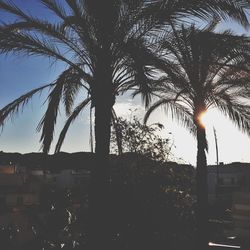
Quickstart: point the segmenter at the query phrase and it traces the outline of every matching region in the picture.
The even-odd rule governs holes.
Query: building
[[[232,162],[234,163],[226,164],[221,163],[217,165],[208,166],[208,186],[209,200],[210,204],[218,203],[224,203],[231,206],[232,200],[232,194],[235,192],[250,192],[250,163]]]

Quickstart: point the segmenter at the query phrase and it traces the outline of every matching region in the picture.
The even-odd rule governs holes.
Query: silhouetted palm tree
[[[56,15],[56,21],[50,22],[27,14],[14,5],[3,1],[0,4],[1,9],[18,18],[12,24],[5,24],[0,27],[0,49],[2,53],[14,52],[31,55],[40,55],[64,62],[68,67],[57,79],[54,83],[31,91],[8,105],[1,110],[1,124],[13,114],[35,94],[47,87],[52,87],[48,100],[48,108],[37,129],[42,131],[41,140],[44,153],[49,151],[52,140],[60,103],[61,100],[65,106],[66,114],[71,115],[61,133],[56,149],[58,152],[70,124],[89,103],[95,108],[95,134],[97,162],[93,168],[92,173],[91,204],[96,223],[95,231],[100,229],[99,235],[105,234],[107,222],[101,213],[106,214],[109,208],[105,209],[107,188],[107,183],[109,179],[109,171],[107,162],[109,154],[111,112],[117,92],[126,84],[134,82],[140,85],[140,90],[147,87],[149,70],[143,68],[152,53],[146,46],[146,41],[144,37],[152,28],[153,20],[142,18],[142,12],[144,12],[144,1],[67,1],[62,5],[57,1],[43,0],[42,3]],[[73,106],[76,96],[81,89],[86,90],[88,96],[72,111]]]
[[[41,0],[40,2],[55,15],[52,21],[28,14],[12,3],[5,1],[0,1],[0,10],[14,16],[13,21],[0,25],[0,53],[15,53],[48,57],[56,61],[63,61],[67,67],[60,75],[54,83],[34,90],[14,101],[2,109],[0,115],[0,125],[3,125],[7,118],[14,114],[36,93],[47,87],[52,88],[48,98],[48,108],[38,127],[42,132],[41,139],[43,151],[47,153],[50,149],[60,103],[62,101],[65,106],[66,112],[70,117],[62,134],[81,111],[90,101],[95,110],[95,151],[97,158],[97,162],[93,168],[92,175],[92,198],[91,203],[96,210],[93,214],[101,213],[107,203],[105,193],[107,193],[109,174],[108,163],[110,134],[111,110],[115,102],[115,97],[118,93],[137,86],[142,94],[147,105],[150,100],[152,67],[155,63],[156,56],[150,51],[151,39],[155,38],[158,29],[172,21],[180,20],[188,15],[195,15],[202,18],[225,18],[229,15],[244,25],[248,24],[245,11],[250,5],[250,0],[236,0],[232,2],[226,0],[190,1],[178,0],[174,1],[158,0],[149,1],[143,0],[112,0],[108,1],[90,0],[81,1],[73,0],[58,1],[54,0]],[[81,89],[87,90],[88,97],[79,104],[72,113],[75,97]],[[95,227],[99,232],[98,237],[105,232],[106,223],[102,223],[103,215],[95,216],[95,220],[100,227]],[[102,241],[95,240],[100,245]]]
[[[199,238],[203,244],[207,244],[207,238],[203,238],[208,236],[207,227],[208,219],[207,215],[208,205],[206,154],[207,146],[205,126],[201,123],[201,116],[210,108],[214,107],[219,109],[223,114],[227,116],[244,132],[250,134],[250,104],[245,102],[249,98],[250,90],[250,49],[250,39],[243,36],[237,36],[228,31],[221,33],[214,34],[212,25],[201,30],[196,29],[195,26],[187,27],[182,26],[180,29],[176,29],[172,25],[172,30],[167,34],[166,38],[161,45],[163,60],[161,68],[166,74],[159,79],[163,83],[155,88],[155,94],[160,98],[148,110],[145,116],[145,122],[147,121],[151,113],[159,107],[163,106],[186,127],[197,136],[197,141],[197,219],[199,232],[203,232]]]
[[[55,20],[50,21],[30,15],[24,12],[13,3],[1,0],[0,9],[15,17],[14,22],[2,24],[0,28],[0,46],[1,53],[13,53],[29,55],[40,55],[64,62],[69,67],[58,78],[55,82],[31,91],[11,103],[1,110],[1,125],[35,94],[48,87],[52,88],[48,102],[48,109],[38,128],[43,130],[41,139],[44,152],[48,152],[50,148],[60,100],[63,100],[67,115],[71,114],[75,96],[81,88],[85,89],[92,99],[92,106],[96,108],[96,99],[100,98],[100,103],[108,103],[112,106],[118,89],[134,81],[143,89],[147,82],[147,72],[143,67],[153,60],[144,56],[152,56],[145,46],[145,37],[155,35],[157,25],[164,24],[178,20],[189,15],[195,15],[201,18],[226,18],[227,14],[246,26],[248,23],[244,10],[250,6],[249,0],[239,0],[232,3],[224,0],[210,1],[163,1],[150,1],[136,0],[111,1],[102,4],[98,1],[66,1],[62,4],[54,0],[41,0],[42,4],[55,15]],[[88,98],[76,108],[75,113],[89,103],[90,99]],[[108,75],[110,87],[104,87],[104,78],[98,75]],[[108,101],[103,101],[106,96],[103,88],[107,93],[109,88]],[[97,85],[99,77],[102,84]],[[111,67],[107,72],[104,67]],[[145,59],[150,59],[144,64]],[[144,58],[138,58],[143,54]]]

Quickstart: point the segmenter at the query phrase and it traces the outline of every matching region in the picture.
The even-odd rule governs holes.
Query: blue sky
[[[51,64],[49,60],[39,57],[27,57],[11,55],[0,55],[0,108],[4,107],[8,103],[31,89],[53,81],[64,67],[62,64]],[[23,112],[16,116],[16,118],[7,122],[0,136],[0,150],[11,152],[36,152],[40,149],[39,138],[40,134],[36,132],[36,127],[45,110],[46,105],[43,105],[47,92],[46,90],[41,96],[37,95],[32,100],[25,108]],[[211,127],[215,126],[217,130],[220,154],[220,161],[228,162],[237,161],[250,161],[250,140],[246,135],[242,135],[228,120],[222,118],[216,111],[212,111],[210,115],[210,123],[207,128],[208,139],[210,146],[210,152],[208,156],[208,162],[211,164],[215,163],[214,140]],[[183,158],[185,162],[195,164],[196,156],[196,143],[194,138],[184,129],[174,122],[161,111],[157,111],[151,118],[150,122],[163,122],[166,128],[163,132],[162,136],[168,136],[175,141],[175,147],[174,152],[177,157]],[[87,109],[75,123],[69,131],[62,149],[64,151],[72,152],[77,151],[89,151],[89,112]],[[117,99],[116,111],[122,116],[130,116],[130,109],[137,108],[138,115],[142,117],[144,110],[140,103],[139,99],[132,100],[129,96]],[[16,0],[15,3],[26,9],[30,9],[33,15],[41,15],[45,18],[51,18],[51,14],[44,12],[38,4],[38,0]],[[247,32],[243,28],[232,23],[227,23],[220,27],[232,28],[239,33]],[[56,130],[55,139],[58,135],[58,131],[62,128],[64,118],[63,113],[59,116],[59,123]],[[7,20],[11,17],[7,16],[3,17],[0,11],[1,19]]]

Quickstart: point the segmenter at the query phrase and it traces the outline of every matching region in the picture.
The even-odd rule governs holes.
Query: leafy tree
[[[203,30],[199,30],[194,26],[188,27],[182,26],[179,30],[173,26],[171,32],[167,34],[167,39],[162,42],[162,52],[166,75],[161,77],[162,85],[155,91],[160,98],[148,110],[145,117],[145,123],[151,113],[161,106],[163,106],[189,130],[196,135],[197,141],[197,194],[198,202],[197,219],[201,243],[207,245],[207,227],[208,219],[207,215],[208,203],[206,150],[208,150],[206,138],[206,129],[201,120],[202,115],[210,108],[215,107],[228,117],[244,132],[250,135],[250,106],[245,100],[249,98],[250,90],[249,86],[250,81],[249,68],[250,70],[249,38],[242,36],[237,36],[228,31],[220,33],[214,33],[212,26],[207,27]]]
[[[130,120],[120,117],[117,118],[113,127],[111,138],[111,151],[117,153],[122,153],[130,152],[139,154],[144,155],[151,159],[163,162],[168,160],[172,157],[171,150],[173,143],[168,140],[170,139],[164,139],[158,134],[164,128],[162,124],[158,123],[153,124],[149,126],[145,125],[134,115]],[[119,152],[119,147],[123,151]]]

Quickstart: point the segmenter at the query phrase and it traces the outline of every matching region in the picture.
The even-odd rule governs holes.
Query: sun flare
[[[203,127],[207,127],[209,121],[208,118],[208,111],[205,111],[201,113],[199,117],[199,121],[200,123]]]
[[[219,123],[224,121],[223,117],[222,116],[219,112],[214,109],[211,109],[201,113],[200,117],[199,115],[199,120],[202,125],[207,128],[210,127],[212,127]]]

